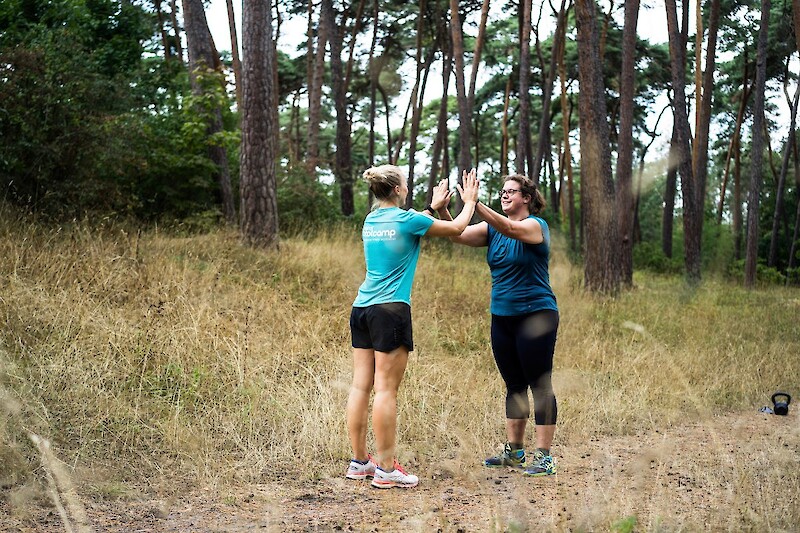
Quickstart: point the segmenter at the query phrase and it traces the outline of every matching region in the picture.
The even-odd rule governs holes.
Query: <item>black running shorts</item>
[[[354,348],[372,349],[382,352],[390,352],[405,344],[409,351],[413,351],[413,338],[410,306],[402,301],[382,304],[377,304],[366,307],[353,307],[351,312],[350,323],[352,342]]]

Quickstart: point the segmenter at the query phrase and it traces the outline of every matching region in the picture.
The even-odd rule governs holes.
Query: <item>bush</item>
[[[667,274],[680,274],[683,270],[683,263],[681,258],[674,257],[669,259],[661,249],[659,244],[650,242],[643,242],[634,247],[633,252],[633,257],[634,269],[639,270],[643,269],[653,272]]]
[[[785,285],[787,277],[775,268],[766,266],[762,260],[759,260],[757,265],[756,274],[756,278],[758,282],[766,284],[774,284]],[[728,270],[728,276],[735,280],[743,280],[745,273],[745,260],[741,259],[732,262]]]

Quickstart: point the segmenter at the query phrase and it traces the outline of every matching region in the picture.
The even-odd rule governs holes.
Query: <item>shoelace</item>
[[[407,473],[399,463],[395,460],[393,465],[394,469],[399,471],[404,475],[408,475]]]

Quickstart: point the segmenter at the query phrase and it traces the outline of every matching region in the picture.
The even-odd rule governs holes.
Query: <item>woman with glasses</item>
[[[405,472],[395,458],[396,442],[397,392],[405,371],[409,353],[413,348],[410,298],[413,280],[420,250],[420,238],[424,235],[438,237],[456,237],[464,231],[473,215],[477,201],[479,184],[475,170],[463,174],[463,186],[457,186],[465,207],[456,219],[438,220],[427,214],[401,209],[409,193],[406,176],[398,166],[384,165],[366,170],[363,176],[376,200],[371,211],[366,217],[362,231],[366,269],[366,277],[353,304],[350,320],[354,362],[353,380],[347,403],[347,424],[353,455],[345,477],[352,479],[365,479],[372,476],[372,486],[379,488],[409,488],[418,485],[418,477]],[[426,209],[431,215],[446,205],[451,200],[446,180],[442,180],[434,189],[431,203]],[[372,413],[372,423],[377,451],[375,458],[368,454],[366,441],[369,399],[373,388],[375,392]]]
[[[451,237],[452,241],[472,247],[487,247],[487,260],[492,276],[491,309],[491,339],[494,358],[507,389],[505,404],[507,441],[501,454],[483,460],[486,467],[509,467],[521,469],[526,475],[541,476],[555,474],[555,463],[550,452],[556,425],[557,405],[551,382],[551,375],[559,318],[555,295],[550,286],[548,269],[550,245],[549,229],[546,222],[538,216],[546,204],[535,183],[523,175],[506,176],[499,196],[504,215],[479,202],[475,211],[484,221],[470,226],[459,236]],[[524,446],[526,424],[530,414],[528,388],[533,393],[536,449],[532,457],[526,457]],[[441,219],[450,218],[446,205],[439,209]]]

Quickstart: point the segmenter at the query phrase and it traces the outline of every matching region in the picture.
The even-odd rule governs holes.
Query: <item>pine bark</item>
[[[471,151],[471,138],[472,118],[469,110],[465,76],[463,32],[458,6],[458,0],[450,0],[451,31],[453,46],[453,55],[455,66],[455,77],[457,93],[457,100],[459,119],[459,151],[457,180],[460,184],[462,173],[471,169],[472,164]],[[461,200],[457,198],[457,203]]]
[[[332,21],[323,16],[319,17],[316,47],[313,52],[313,61],[310,71],[311,77],[308,84],[308,96],[309,100],[308,107],[308,119],[306,165],[309,176],[316,176],[316,168],[319,162],[319,136],[321,116],[321,103],[325,61],[325,52],[328,38],[331,28]],[[310,11],[313,4],[309,2]],[[309,24],[311,24],[311,18],[309,14]],[[312,53],[310,48],[308,53]]]
[[[708,167],[709,132],[710,128],[714,86],[716,48],[720,14],[720,0],[712,0],[710,7],[705,70],[702,74],[702,92],[698,107],[698,122],[694,147],[695,161],[694,171],[698,185],[697,208],[702,214],[704,208]]]
[[[276,63],[275,43],[272,37],[272,19],[270,2],[266,0],[243,0],[243,89],[240,193],[241,197],[241,209],[240,230],[244,242],[253,246],[269,248],[278,247],[278,222],[276,168],[278,156],[278,114],[274,71]]]
[[[578,0],[576,4],[579,80],[581,89],[579,98],[582,195],[585,211],[585,285],[588,291],[615,295],[619,290],[620,282],[618,228],[614,211],[615,195],[611,172],[611,160],[609,144],[609,130],[603,80],[603,69],[599,51],[596,5],[593,0]]]
[[[520,0],[520,49],[519,72],[519,108],[518,129],[516,147],[515,170],[518,174],[526,174],[526,163],[530,156],[530,99],[529,95],[530,83],[530,47],[532,0]]]
[[[698,284],[701,278],[701,255],[702,210],[698,211],[696,198],[698,186],[692,168],[692,156],[690,146],[691,132],[688,117],[685,90],[685,41],[678,29],[676,5],[675,0],[665,0],[669,35],[669,43],[673,92],[673,109],[676,132],[676,162],[680,176],[683,206],[684,250],[686,277],[689,284]]]
[[[237,106],[241,106],[242,97],[241,84],[241,60],[239,54],[239,49],[237,31],[235,20],[233,4],[233,0],[226,0],[231,44],[232,63],[236,93]]]
[[[332,22],[329,38],[331,79],[336,117],[336,151],[334,161],[334,175],[340,189],[340,207],[342,215],[349,217],[354,214],[353,182],[351,140],[351,124],[347,108],[347,95],[346,76],[341,56],[343,47],[344,25],[336,23],[336,14],[334,10],[332,0],[322,0],[322,17]]]
[[[431,165],[428,183],[428,188],[426,196],[427,204],[432,200],[433,188],[438,180],[440,175],[440,160],[446,152],[446,141],[448,133],[447,125],[448,113],[448,91],[450,75],[452,70],[452,43],[446,28],[446,22],[445,17],[440,17],[439,31],[442,36],[443,42],[441,47],[443,57],[442,64],[442,82],[443,92],[440,101],[438,116],[436,137],[434,141],[431,158]]]
[[[756,281],[759,232],[760,195],[763,176],[762,164],[763,160],[764,134],[764,108],[766,77],[766,66],[771,0],[761,0],[761,18],[757,51],[755,94],[754,92],[752,147],[751,152],[750,186],[748,196],[746,247],[744,284],[748,289],[754,287]]]
[[[562,52],[565,36],[565,30],[567,13],[566,0],[562,0],[561,6],[557,16],[557,22],[554,34],[549,67],[547,77],[544,81],[543,89],[541,119],[539,128],[537,148],[530,173],[530,177],[538,183],[545,151],[550,149],[550,131],[551,121],[550,112],[553,86],[557,72],[558,60]]]
[[[621,281],[624,286],[630,287],[633,283],[633,227],[634,199],[632,187],[633,159],[633,124],[635,88],[636,38],[636,31],[639,9],[639,0],[625,2],[625,8],[622,49],[622,61],[620,77],[620,122],[618,138],[618,152],[616,172],[616,196],[620,243]]]
[[[673,128],[669,151],[668,164],[664,196],[664,204],[662,218],[662,251],[667,258],[673,258],[673,238],[674,216],[675,201],[677,185],[677,167],[674,163],[677,156],[677,134],[674,124]]]

